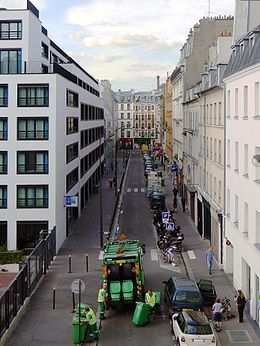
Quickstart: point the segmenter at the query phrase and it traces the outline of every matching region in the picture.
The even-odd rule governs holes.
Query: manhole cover
[[[233,344],[240,343],[252,343],[252,339],[250,337],[247,331],[245,330],[227,330],[228,335],[231,343],[235,343]]]

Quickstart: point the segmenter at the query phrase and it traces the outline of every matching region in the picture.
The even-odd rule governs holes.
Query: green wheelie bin
[[[142,326],[148,322],[149,321],[150,307],[148,304],[141,302],[137,302],[136,305],[136,307],[132,321],[132,323],[136,325],[137,326]]]
[[[90,306],[86,304],[80,304],[80,310],[78,305],[75,312],[72,322],[73,344],[76,345],[82,343],[86,341],[86,333],[88,325],[87,323],[83,323],[79,325],[79,309],[81,313],[82,313],[85,307],[86,306]],[[80,321],[82,322],[86,322],[86,319],[82,317],[80,317]]]

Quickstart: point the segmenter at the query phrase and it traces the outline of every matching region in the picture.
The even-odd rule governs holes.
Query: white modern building
[[[100,172],[100,155],[103,160],[103,140],[104,118],[102,104],[99,94],[99,86],[96,80],[90,75],[50,39],[39,18],[39,12],[30,1],[19,1],[19,6],[12,6],[18,2],[1,1],[0,22],[0,217],[0,243],[11,249],[21,249],[33,246],[37,240],[42,229],[51,229],[56,226],[57,250],[68,235],[72,221],[78,218],[99,178]],[[65,207],[65,196],[75,196],[76,207]],[[9,6],[5,11],[1,8]]]

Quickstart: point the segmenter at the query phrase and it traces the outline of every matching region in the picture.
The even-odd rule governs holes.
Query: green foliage
[[[0,248],[0,264],[18,264],[19,262],[20,261],[24,259],[23,252],[21,251],[4,251],[6,250],[6,246],[4,250],[2,245]]]

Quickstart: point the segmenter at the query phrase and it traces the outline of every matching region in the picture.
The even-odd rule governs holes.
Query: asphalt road
[[[134,309],[128,308],[107,312],[107,318],[102,323],[101,335],[99,345],[113,346],[118,345],[122,346],[125,345],[131,346],[144,345],[172,345],[173,343],[169,320],[165,311],[163,295],[163,285],[162,281],[167,279],[171,276],[172,272],[161,268],[158,260],[152,260],[152,253],[154,254],[156,250],[156,241],[152,221],[152,212],[149,206],[149,201],[145,196],[144,190],[145,186],[143,163],[141,155],[132,154],[130,159],[119,222],[119,233],[123,231],[129,239],[138,239],[146,245],[146,253],[144,257],[144,264],[146,284],[146,289],[151,288],[152,290],[161,292],[161,305],[162,315],[155,320],[143,327],[134,326],[131,321],[134,313]]]

